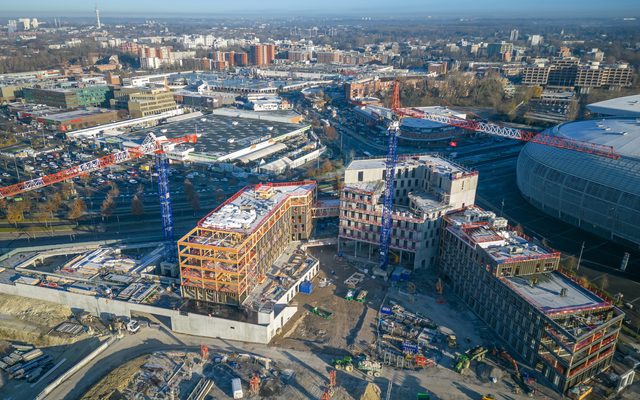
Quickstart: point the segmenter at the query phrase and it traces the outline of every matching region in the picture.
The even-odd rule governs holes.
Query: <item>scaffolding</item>
[[[312,209],[314,202],[316,184],[313,180],[300,182],[270,183],[245,187],[201,220],[196,227],[178,241],[178,252],[182,295],[188,298],[222,304],[241,305],[253,290],[265,280],[267,270],[292,241],[308,239],[312,230]],[[255,212],[256,217],[247,224],[239,227],[231,218],[231,222],[225,227],[223,218],[219,218],[221,209],[232,205],[243,212]],[[257,213],[255,207],[263,207]]]

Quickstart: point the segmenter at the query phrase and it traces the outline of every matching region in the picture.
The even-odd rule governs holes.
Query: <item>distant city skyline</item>
[[[599,0],[540,0],[525,3],[511,0],[457,0],[446,2],[430,0],[330,0],[307,2],[296,0],[244,0],[240,2],[232,2],[217,0],[183,0],[179,1],[137,0],[105,0],[93,2],[84,0],[69,0],[53,2],[49,0],[26,0],[19,2],[3,1],[0,5],[0,13],[9,16],[18,15],[86,17],[94,16],[94,5],[97,5],[104,17],[113,17],[132,16],[136,17],[171,16],[222,16],[232,14],[262,15],[271,16],[275,14],[294,15],[396,16],[405,16],[468,17],[472,16],[483,17],[535,16],[546,17],[554,16],[561,17],[608,17],[635,16],[640,14],[640,8],[637,0],[618,0],[611,2]]]

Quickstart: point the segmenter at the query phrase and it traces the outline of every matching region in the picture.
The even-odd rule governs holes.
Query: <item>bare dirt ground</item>
[[[94,386],[86,393],[82,396],[81,400],[98,400],[114,398],[118,398],[120,392],[124,390],[133,379],[136,373],[149,357],[150,356],[141,356],[129,361],[113,371]]]
[[[362,303],[344,298],[349,288],[345,286],[344,281],[355,272],[359,272],[352,265],[335,257],[335,247],[322,247],[315,249],[310,249],[311,254],[319,259],[321,271],[314,280],[314,289],[311,295],[300,293],[292,300],[298,305],[299,313],[284,326],[281,333],[272,340],[271,344],[276,346],[301,350],[316,350],[331,354],[343,354],[345,350],[356,346],[364,349],[374,341],[375,319],[386,289],[383,281],[366,277],[358,288],[369,291],[366,302]],[[310,308],[317,306],[334,312],[331,318],[326,320],[310,312]],[[323,288],[319,287],[320,281],[325,278],[331,281],[329,285]]]
[[[72,342],[80,338],[72,338],[52,336],[47,334],[50,330],[73,315],[70,308],[52,303],[44,301],[15,296],[0,294],[0,337],[13,340],[26,342],[39,346],[47,346],[58,345]]]

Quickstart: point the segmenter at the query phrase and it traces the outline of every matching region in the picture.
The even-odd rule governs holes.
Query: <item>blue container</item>
[[[391,308],[390,307],[382,306],[380,310],[381,314],[386,315],[392,315],[393,313]]]
[[[305,281],[300,284],[300,292],[306,294],[311,294],[313,291],[313,287],[312,282],[308,281]]]

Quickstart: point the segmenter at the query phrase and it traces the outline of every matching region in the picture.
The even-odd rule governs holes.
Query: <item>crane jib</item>
[[[0,199],[16,195],[25,192],[38,189],[53,184],[75,178],[79,176],[100,170],[107,167],[161,151],[163,151],[165,143],[177,144],[178,143],[195,143],[198,138],[194,135],[189,135],[179,138],[165,139],[157,139],[155,135],[149,134],[140,146],[119,151],[78,165],[62,171],[5,187],[0,188]]]

